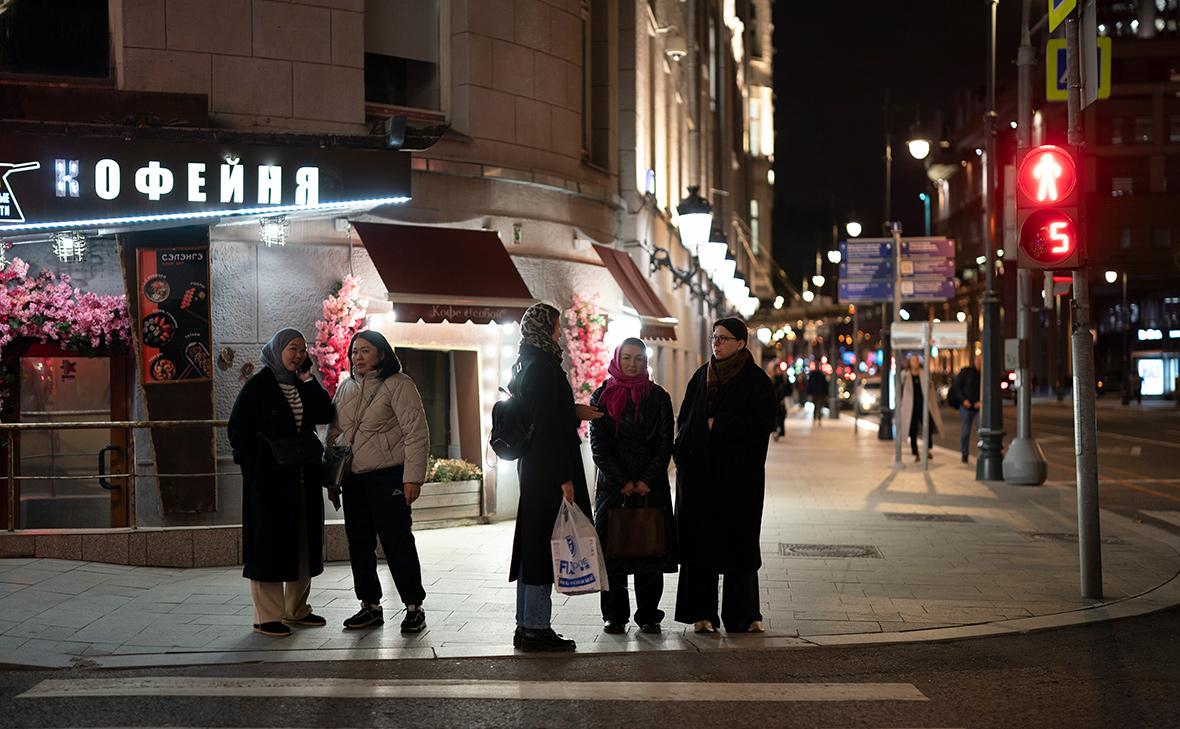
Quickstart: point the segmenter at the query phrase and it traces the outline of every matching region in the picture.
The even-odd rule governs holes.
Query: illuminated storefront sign
[[[381,205],[409,201],[409,154],[391,150],[326,147],[275,147],[236,142],[198,142],[88,137],[56,137],[14,134],[0,139],[0,233],[185,220],[241,215],[268,215],[305,210]]]

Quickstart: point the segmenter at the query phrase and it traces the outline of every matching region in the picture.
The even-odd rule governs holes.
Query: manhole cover
[[[962,523],[974,523],[975,521],[971,516],[960,514],[941,514],[919,513],[884,513],[885,518],[893,521],[916,522],[939,522]]]
[[[1078,543],[1078,535],[1075,533],[1063,533],[1031,532],[1020,532],[1025,537],[1035,541],[1041,541],[1057,543],[1065,543],[1074,544]],[[1124,545],[1125,541],[1117,537],[1102,537],[1100,543],[1111,545]]]
[[[869,545],[804,544],[792,544],[780,543],[780,555],[787,557],[833,558],[867,558],[884,559],[883,555],[877,547]]]

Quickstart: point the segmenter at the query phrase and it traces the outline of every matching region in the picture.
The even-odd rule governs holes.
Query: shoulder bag
[[[355,439],[362,420],[372,402],[359,410],[353,431],[348,440],[349,445],[331,445],[324,454],[324,460],[322,468],[323,474],[322,482],[325,488],[332,489],[340,489],[351,471],[351,466],[353,458],[353,450],[351,444]],[[379,393],[374,399],[379,397]]]

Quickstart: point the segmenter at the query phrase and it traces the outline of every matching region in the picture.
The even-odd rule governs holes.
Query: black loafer
[[[604,622],[603,632],[609,634],[622,634],[626,632],[626,622],[608,620]]]
[[[648,623],[640,625],[640,632],[647,634],[658,634],[662,632],[661,627],[659,623]]]
[[[574,640],[565,639],[550,628],[544,629],[526,629],[521,629],[519,648],[525,652],[570,652],[575,650],[576,644]]]
[[[281,622],[275,621],[271,621],[260,624],[253,624],[253,630],[266,636],[279,638],[291,636],[292,632],[291,628]]]
[[[290,619],[284,618],[282,622],[288,625],[297,625],[311,627],[322,627],[326,625],[326,619],[313,613],[309,613],[302,618],[296,619]]]

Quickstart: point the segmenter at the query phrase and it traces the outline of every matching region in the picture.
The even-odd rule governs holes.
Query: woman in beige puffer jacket
[[[425,479],[429,449],[429,433],[421,398],[412,379],[401,371],[401,365],[386,338],[373,330],[356,333],[348,347],[351,375],[340,384],[335,395],[336,418],[328,432],[328,445],[352,446],[351,472],[343,482],[343,505],[355,594],[362,604],[358,613],[344,621],[345,629],[361,629],[383,625],[382,593],[377,571],[376,544],[380,540],[406,613],[400,627],[403,633],[416,633],[425,628],[424,597],[420,564],[412,531],[411,504],[417,499]]]

